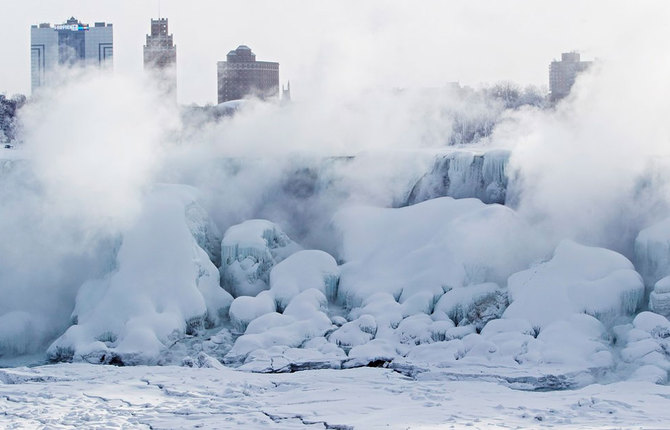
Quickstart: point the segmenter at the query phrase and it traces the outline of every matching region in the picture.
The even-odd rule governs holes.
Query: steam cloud
[[[415,181],[430,168],[436,154],[446,151],[456,114],[476,118],[496,117],[501,106],[490,100],[472,101],[447,88],[430,91],[390,91],[374,89],[346,96],[329,90],[286,106],[248,101],[236,115],[210,122],[161,101],[161,93],[148,82],[121,74],[89,70],[72,72],[66,82],[32,100],[21,112],[22,146],[16,159],[0,160],[0,238],[0,351],[20,353],[36,351],[68,326],[76,292],[84,280],[107,270],[119,233],[141,209],[143,193],[156,182],[188,183],[202,190],[203,202],[221,230],[248,218],[263,217],[273,220],[304,245],[334,252],[335,240],[327,233],[331,215],[346,204],[394,205],[402,201]],[[546,232],[544,238],[550,245],[567,236],[585,243],[613,248],[630,256],[632,240],[640,229],[668,214],[667,162],[670,134],[667,118],[670,106],[667,62],[648,68],[654,52],[629,49],[622,58],[607,59],[579,78],[571,97],[552,109],[526,108],[506,114],[491,137],[465,149],[510,148],[513,206],[529,221]],[[296,189],[305,195],[296,200]]]

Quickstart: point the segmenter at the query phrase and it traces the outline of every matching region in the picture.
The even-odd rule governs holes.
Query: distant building
[[[288,81],[287,85],[285,88],[282,84],[282,91],[281,100],[283,103],[287,103],[291,101],[291,96],[290,81]]]
[[[230,51],[227,55],[227,61],[217,62],[218,90],[218,103],[242,99],[246,96],[254,96],[264,99],[279,96],[279,63],[273,62],[256,61],[256,57],[249,47],[241,44],[236,50]]]
[[[70,67],[78,65],[97,65],[103,67],[111,67],[113,62],[113,28],[111,23],[96,22],[92,28],[87,24],[82,24],[76,18],[72,17],[63,24],[53,25],[46,23],[31,26],[31,86],[33,91],[49,82],[49,74],[59,67]]]
[[[578,74],[588,68],[593,63],[589,61],[580,61],[580,54],[576,52],[562,53],[560,62],[555,60],[550,64],[549,78],[550,84],[550,97],[551,101],[557,101],[565,97],[569,94],[572,87]]]
[[[151,33],[146,36],[146,44],[144,47],[144,67],[145,71],[152,73],[160,88],[176,97],[176,47],[173,42],[173,35],[168,33],[168,22],[167,18],[160,18],[156,20],[151,19]]]

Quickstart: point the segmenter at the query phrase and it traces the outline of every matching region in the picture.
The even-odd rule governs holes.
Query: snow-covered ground
[[[281,374],[251,374],[230,369],[167,367],[118,367],[81,364],[61,364],[52,366],[0,370],[0,427],[17,429],[128,428],[177,429],[181,428],[238,429],[274,428],[280,429],[398,429],[475,428],[667,428],[670,418],[670,387],[641,382],[621,382],[608,385],[593,385],[577,390],[534,392],[514,390],[486,380],[446,381],[436,375],[425,375],[417,380],[387,369],[377,368],[361,368],[344,370],[318,370]]]

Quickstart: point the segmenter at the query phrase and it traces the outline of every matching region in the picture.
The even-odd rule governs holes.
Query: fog
[[[247,100],[235,115],[212,119],[207,113],[164,102],[153,84],[126,64],[120,52],[114,73],[95,70],[63,70],[62,83],[35,95],[19,113],[21,130],[17,152],[0,164],[0,291],[1,351],[20,353],[37,351],[67,327],[77,290],[83,281],[108,270],[122,233],[142,208],[143,195],[157,182],[189,183],[200,190],[202,203],[221,231],[248,218],[263,217],[281,224],[288,234],[306,246],[336,252],[336,240],[328,229],[331,217],[340,208],[356,204],[391,207],[400,205],[418,179],[429,170],[437,155],[447,152],[456,118],[493,119],[497,125],[492,134],[464,150],[510,149],[510,205],[543,233],[541,248],[548,252],[563,238],[615,249],[631,258],[632,242],[640,229],[667,216],[669,143],[670,41],[648,4],[631,12],[624,26],[591,38],[594,47],[606,46],[593,69],[579,77],[571,96],[553,108],[525,107],[504,112],[498,101],[473,95],[484,82],[526,76],[527,62],[510,68],[492,68],[498,75],[487,74],[487,63],[502,60],[494,45],[486,62],[480,58],[475,63],[465,53],[495,39],[500,27],[491,29],[486,38],[473,30],[457,52],[442,50],[437,15],[417,10],[408,24],[401,19],[407,5],[397,4],[381,12],[378,5],[361,7],[361,17],[346,21],[344,8],[329,13],[313,6],[305,6],[316,21],[305,24],[316,35],[317,22],[338,30],[307,42],[301,56],[285,54],[304,34],[292,30],[268,43],[250,43],[261,59],[273,60],[267,52],[296,61],[281,72],[299,77],[291,81],[298,97],[287,105]],[[180,55],[180,99],[210,101],[211,84],[196,89],[195,81],[212,81],[205,71],[201,80],[191,79],[198,61],[189,64],[187,47],[195,43],[174,19]],[[448,32],[481,29],[497,17],[464,5],[458,2],[457,14],[447,20],[457,28]],[[547,57],[560,55],[559,47],[539,55],[534,49],[527,58],[546,74]],[[520,24],[526,31],[540,31],[508,10],[501,21]],[[167,1],[164,6],[191,16],[194,12]],[[621,44],[622,30],[635,28],[635,36]],[[456,79],[472,83],[472,89],[447,85]],[[416,27],[419,34],[401,42],[397,39]],[[438,66],[406,60],[415,54]],[[442,73],[446,63],[455,65],[456,72]],[[400,24],[398,36],[390,23]],[[539,8],[524,2],[529,11]],[[540,83],[532,78],[519,83]],[[481,17],[483,23],[467,27]],[[271,29],[285,28],[274,22]]]

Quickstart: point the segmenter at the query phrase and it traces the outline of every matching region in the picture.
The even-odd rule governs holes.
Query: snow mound
[[[275,299],[271,292],[265,291],[261,291],[256,297],[248,296],[241,296],[234,299],[230,306],[229,315],[234,329],[243,334],[249,323],[259,317],[276,311],[276,304]]]
[[[537,240],[531,240],[531,229],[512,209],[498,205],[486,205],[479,200],[444,197],[404,208],[390,209],[363,207],[354,207],[341,210],[334,215],[334,225],[342,237],[341,255],[346,262],[342,267],[337,297],[350,308],[361,306],[365,299],[377,293],[388,293],[401,303],[419,292],[438,298],[449,289],[488,282],[503,283],[509,275],[528,266],[537,253]]]
[[[225,232],[221,245],[221,279],[223,287],[236,297],[243,296],[255,296],[260,292],[269,288],[269,282],[270,272],[273,266],[302,248],[295,243],[275,224],[269,221],[260,219],[254,219],[232,226]]]
[[[625,346],[621,351],[621,359],[635,369],[631,376],[632,380],[643,380],[658,383],[663,383],[667,381],[670,368],[670,321],[663,316],[647,311],[637,315],[631,324],[615,327],[615,333]]]
[[[322,292],[331,301],[335,299],[337,292],[337,286],[339,278],[339,271],[336,260],[328,253],[318,250],[299,251],[277,264],[270,273],[270,289],[276,299],[279,309],[283,310],[295,296],[308,289],[314,289]]]
[[[402,305],[398,303],[392,295],[387,293],[377,293],[370,296],[364,300],[361,307],[356,307],[349,312],[349,319],[354,320],[359,318],[364,315],[373,316],[379,330],[393,329],[397,327],[404,317],[405,310]]]
[[[511,303],[504,313],[504,317],[526,319],[535,327],[544,327],[552,322],[568,318],[575,313],[587,313],[609,324],[621,316],[632,314],[639,306],[644,294],[644,287],[640,275],[635,271],[631,262],[623,256],[611,250],[584,246],[568,240],[559,243],[551,260],[526,270],[513,274],[508,280],[509,298]]]
[[[377,323],[374,317],[366,314],[358,318],[343,325],[333,332],[329,337],[329,341],[347,350],[356,346],[365,344],[374,338],[377,331]]]
[[[646,286],[649,288],[662,278],[670,275],[670,217],[641,231],[636,238],[634,251],[635,255],[636,266],[643,277]]]
[[[123,234],[123,239],[114,261],[110,265],[112,271],[101,277],[84,283],[78,291],[73,319],[77,322],[48,348],[48,357],[53,360],[83,360],[91,362],[157,363],[167,344],[184,335],[207,327],[219,325],[227,315],[232,297],[219,286],[218,271],[205,252],[197,243],[189,228],[186,213],[187,208],[195,204],[195,191],[189,187],[172,185],[156,186],[144,199],[142,212]]]

